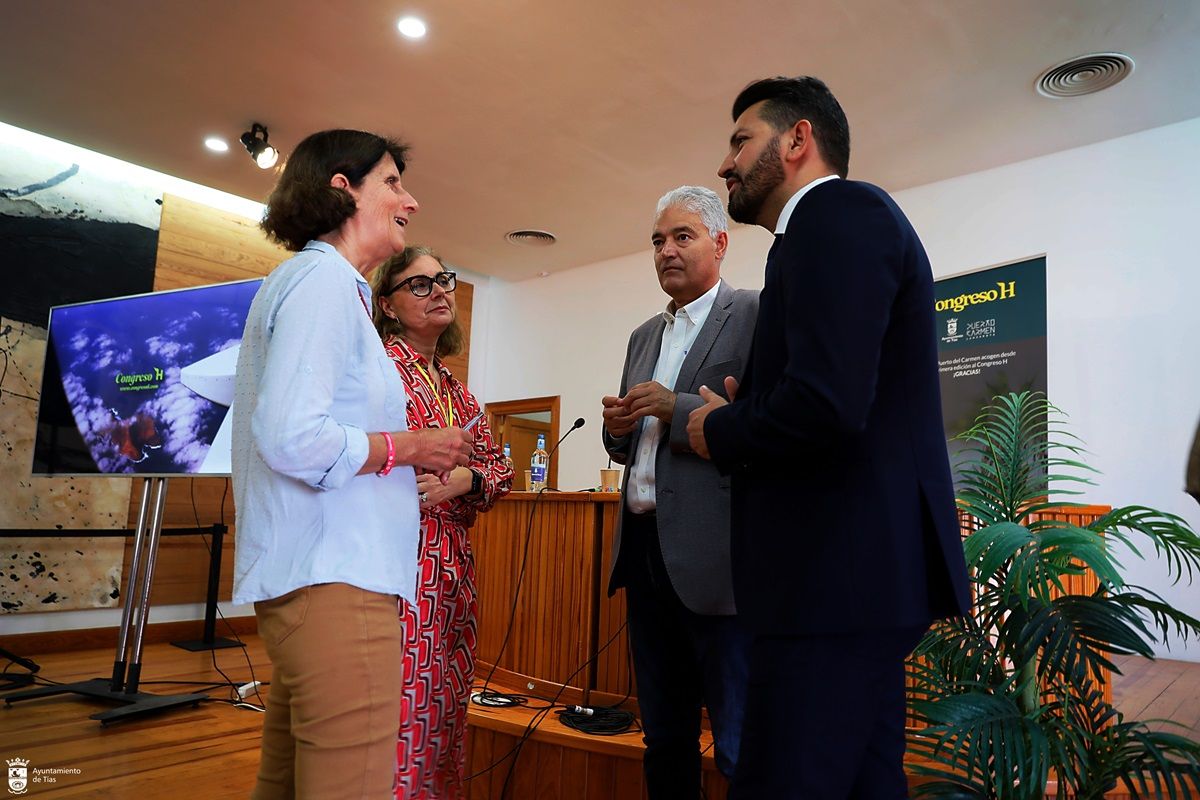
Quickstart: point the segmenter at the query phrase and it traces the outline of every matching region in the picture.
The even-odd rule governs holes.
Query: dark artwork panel
[[[153,290],[158,231],[135,223],[73,218],[42,218],[0,214],[0,267],[3,271],[6,290],[0,294],[0,316],[44,327],[52,306],[149,292]]]
[[[60,466],[64,472],[82,471],[92,460],[72,418],[59,378],[42,386],[43,370],[57,373],[58,357],[47,345],[46,327],[52,306],[153,291],[162,190],[140,169],[4,126],[0,131],[0,367],[0,484],[0,528],[44,531],[124,528],[127,524],[130,482],[69,477],[30,477],[35,440],[41,428],[51,428],[61,448]],[[125,543],[121,538],[77,537],[60,540],[49,534],[9,539],[4,562],[10,566],[0,591],[0,614],[109,607],[117,605]]]

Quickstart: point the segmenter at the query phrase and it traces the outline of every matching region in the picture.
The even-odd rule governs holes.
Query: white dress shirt
[[[671,303],[663,314],[665,322],[659,355],[652,379],[673,392],[682,364],[711,311],[721,280],[704,294],[684,307],[671,311]],[[655,461],[666,424],[653,415],[641,419],[642,427],[638,442],[637,452],[633,454],[630,477],[626,489],[626,505],[634,513],[647,513],[656,509],[655,483]]]
[[[415,592],[419,514],[413,468],[398,466],[388,476],[358,475],[369,454],[367,432],[407,430],[405,386],[369,318],[370,288],[361,275],[329,244],[315,241],[271,272],[255,297],[248,315],[236,369],[231,458],[236,510],[234,602],[240,604],[276,598],[303,586],[336,582],[412,600]]]

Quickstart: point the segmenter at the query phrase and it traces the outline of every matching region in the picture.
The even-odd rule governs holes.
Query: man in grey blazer
[[[650,800],[679,797],[694,800],[700,796],[700,707],[706,704],[713,729],[716,761],[722,772],[731,777],[736,761],[743,711],[750,639],[736,623],[730,562],[730,481],[690,449],[686,428],[689,412],[704,404],[698,392],[701,384],[722,393],[727,375],[740,380],[747,361],[758,308],[758,292],[730,288],[719,277],[728,242],[726,217],[719,196],[704,187],[683,186],[668,193],[659,202],[652,236],[655,269],[662,289],[671,299],[666,310],[641,325],[631,335],[618,396],[603,397],[604,445],[614,461],[625,465],[623,507],[614,544],[609,591],[626,588],[628,627],[646,747],[644,767]]]

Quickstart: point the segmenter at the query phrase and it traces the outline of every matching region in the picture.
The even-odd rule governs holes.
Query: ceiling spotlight
[[[419,18],[411,16],[407,16],[400,19],[396,25],[400,34],[410,39],[419,39],[424,37],[427,32],[426,24]]]
[[[214,152],[223,153],[229,151],[229,145],[223,138],[216,136],[210,136],[205,139],[204,143],[207,148]]]
[[[255,122],[249,130],[241,135],[240,142],[244,145],[248,152],[259,168],[268,169],[275,165],[279,156],[278,150],[268,143],[268,132],[265,126]]]

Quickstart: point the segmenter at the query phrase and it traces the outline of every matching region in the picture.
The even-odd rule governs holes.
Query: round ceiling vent
[[[1119,53],[1096,53],[1076,57],[1049,68],[1040,76],[1036,83],[1037,92],[1044,96],[1054,98],[1074,97],[1094,93],[1113,86],[1133,72],[1135,63],[1129,56]]]
[[[512,231],[506,234],[505,238],[510,242],[523,245],[541,247],[550,246],[556,242],[556,237],[551,233],[542,230],[526,229]]]

